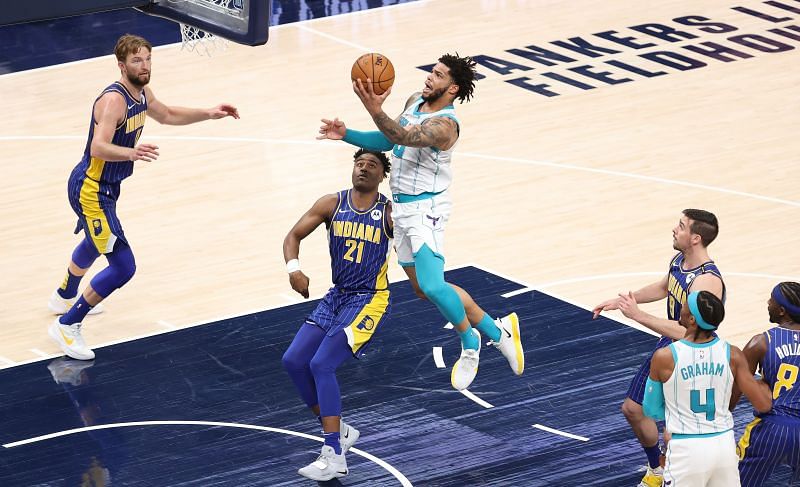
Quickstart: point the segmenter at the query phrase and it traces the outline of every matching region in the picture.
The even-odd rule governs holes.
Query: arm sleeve
[[[665,401],[663,391],[663,383],[653,380],[648,377],[646,384],[644,398],[642,406],[645,415],[656,420],[665,420]]]
[[[355,146],[365,148],[371,150],[375,150],[383,152],[390,150],[394,147],[394,144],[388,140],[382,132],[376,131],[365,132],[349,129],[347,129],[343,140],[348,143]]]

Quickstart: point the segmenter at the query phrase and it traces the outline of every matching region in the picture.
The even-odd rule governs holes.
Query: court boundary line
[[[3,447],[7,449],[63,436],[97,430],[125,427],[170,425],[195,425],[225,427],[263,431],[288,435],[324,442],[324,438],[286,429],[238,423],[203,421],[138,421],[134,422],[113,423],[70,429],[4,444]],[[398,470],[387,462],[365,451],[352,447],[350,451],[377,464],[393,475],[405,487],[413,487],[412,483]]]
[[[460,152],[459,156],[470,158],[484,159],[533,166],[538,166],[569,171],[578,171],[639,180],[660,184],[687,187],[694,189],[703,190],[800,208],[800,201],[795,201],[731,189],[723,187],[646,175],[629,172],[582,166],[574,164],[482,154],[469,152]],[[146,135],[143,140],[153,139],[187,141],[228,142],[240,143],[245,142],[271,144],[300,145],[315,145],[319,147],[332,147],[342,145],[333,141],[301,140],[287,140],[253,137],[182,136]],[[86,136],[70,135],[56,135],[52,136],[34,135],[20,135],[14,136],[0,135],[0,141],[29,140],[45,141],[50,140],[84,140]]]

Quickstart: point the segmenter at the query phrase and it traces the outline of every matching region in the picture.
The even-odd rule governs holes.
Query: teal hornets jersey
[[[797,382],[800,369],[800,331],[778,326],[770,329],[765,332],[767,340],[767,351],[760,365],[762,377],[769,385],[772,391],[774,414],[800,418],[800,386]]]
[[[451,159],[455,145],[445,151],[434,147],[415,147],[395,145],[392,152],[391,174],[389,182],[392,193],[399,194],[416,195],[427,192],[438,193],[447,190],[452,180]],[[421,96],[417,101],[410,105],[402,114],[399,121],[400,125],[404,127],[411,125],[422,125],[426,120],[437,117],[444,117],[452,119],[460,126],[453,105],[449,105],[436,112],[428,113],[417,111],[424,102]]]
[[[377,199],[371,208],[363,212],[356,210],[351,203],[349,189],[338,192],[338,203],[328,230],[328,236],[332,270],[332,281],[339,289],[369,292],[386,290],[388,286],[387,271],[392,235],[388,222],[386,210],[388,199],[379,193]]]
[[[706,262],[695,268],[686,270],[683,269],[684,256],[683,253],[679,253],[671,260],[668,278],[668,284],[667,315],[669,320],[678,321],[681,309],[686,303],[692,281],[699,275],[707,273],[711,273],[717,276],[722,280],[721,274],[715,263],[711,261]],[[723,281],[722,301],[725,302],[726,294],[725,286]]]
[[[119,82],[115,82],[104,89],[95,101],[109,92],[116,92],[121,94],[125,99],[127,110],[126,116],[120,125],[116,127],[111,143],[119,146],[133,148],[141,135],[146,118],[147,102],[143,91],[141,101],[135,99],[131,93]],[[94,133],[95,122],[93,105],[88,137],[83,157],[76,168],[82,172],[89,178],[96,181],[106,183],[118,183],[132,174],[134,165],[133,161],[107,161],[91,156],[91,146]]]
[[[699,435],[724,432],[733,429],[733,417],[728,408],[733,384],[733,374],[730,367],[730,344],[716,337],[711,342],[700,344],[682,340],[673,343],[669,346],[673,355],[674,365],[673,373],[663,386],[665,401],[665,418],[667,430],[674,434],[688,434]]]

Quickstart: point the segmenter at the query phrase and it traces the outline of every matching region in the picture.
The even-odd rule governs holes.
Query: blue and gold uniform
[[[88,240],[92,242],[99,253],[104,254],[111,252],[117,239],[125,241],[123,229],[116,215],[116,202],[120,194],[120,182],[132,174],[134,161],[107,161],[91,156],[91,146],[96,124],[93,105],[88,137],[83,157],[71,173],[68,184],[68,195],[71,206],[79,218],[76,233],[83,229]],[[127,107],[126,117],[115,130],[111,143],[119,146],[133,148],[141,135],[147,114],[147,101],[143,91],[141,100],[137,100],[120,82],[115,82],[103,90],[94,103],[107,93],[116,92],[124,97]]]
[[[344,330],[353,354],[358,357],[363,351],[363,347],[371,338],[390,310],[387,270],[392,237],[386,211],[388,199],[380,193],[372,207],[365,211],[359,211],[351,204],[350,189],[338,192],[338,201],[327,230],[332,271],[332,281],[334,285],[307,319],[307,323],[314,324],[324,329],[327,336],[331,336],[340,330]]]
[[[800,473],[800,382],[800,331],[778,326],[770,329],[764,333],[767,343],[767,351],[759,366],[762,377],[772,390],[773,408],[771,412],[761,415],[748,424],[738,444],[737,450],[740,458],[739,468],[742,487],[761,486],[780,464],[787,464],[793,468],[795,479]]]
[[[684,257],[683,253],[678,253],[671,261],[668,275],[667,316],[669,320],[678,321],[682,307],[686,304],[691,285],[695,278],[700,275],[710,273],[722,279],[721,273],[713,261],[706,262],[697,267],[687,270],[683,269]],[[627,392],[627,396],[639,404],[643,402],[646,382],[650,372],[650,365],[652,357],[656,350],[669,346],[674,341],[670,338],[662,336],[653,351],[639,369],[632,381]],[[726,294],[725,286],[723,281],[722,301],[725,302]]]

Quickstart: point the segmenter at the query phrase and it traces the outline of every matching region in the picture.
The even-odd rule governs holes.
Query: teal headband
[[[697,299],[699,295],[699,291],[696,291],[689,294],[687,301],[688,303],[689,309],[697,324],[701,329],[712,331],[717,329],[717,327],[710,324],[705,321],[701,315],[698,308],[697,303]]]

